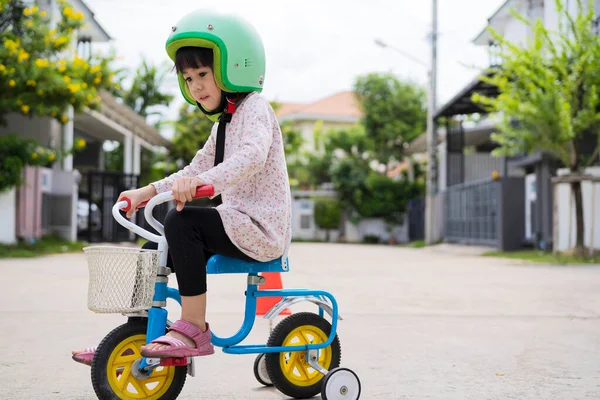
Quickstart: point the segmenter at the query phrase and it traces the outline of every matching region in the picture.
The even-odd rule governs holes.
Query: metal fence
[[[497,180],[487,179],[448,187],[446,192],[445,207],[445,241],[492,246],[504,250],[516,249],[522,246],[524,238],[524,182],[522,178],[509,177]]]
[[[81,207],[88,209],[78,214],[79,236],[90,242],[112,242],[135,241],[137,236],[117,223],[112,216],[112,208],[121,192],[139,187],[139,176],[117,172],[99,171],[92,171],[82,177],[79,196]],[[168,204],[164,203],[154,208],[154,216],[162,223],[168,211]],[[136,217],[136,223],[146,229],[155,233],[155,230],[146,223],[142,212],[137,212]]]

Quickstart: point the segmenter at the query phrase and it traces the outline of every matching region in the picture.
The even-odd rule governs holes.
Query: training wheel
[[[323,381],[321,395],[323,400],[356,400],[360,398],[361,390],[361,385],[358,377],[352,370],[345,368],[334,368],[328,372]]]
[[[253,369],[255,377],[259,383],[265,386],[273,386],[273,385],[269,378],[266,366],[265,358],[265,354],[263,352],[257,356],[255,360]]]

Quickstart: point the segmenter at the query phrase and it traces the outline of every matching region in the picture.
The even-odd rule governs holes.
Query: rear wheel
[[[267,371],[271,381],[276,388],[287,396],[299,399],[314,397],[321,392],[324,375],[310,366],[307,360],[306,351],[284,352],[278,353],[267,353],[265,357]],[[288,316],[279,323],[270,335],[267,345],[271,347],[280,346],[293,346],[322,343],[326,342],[331,331],[331,324],[322,317],[314,313],[302,312]],[[318,350],[317,355],[317,363],[326,370],[330,370],[339,366],[341,359],[341,352],[339,339],[337,335],[328,347]]]

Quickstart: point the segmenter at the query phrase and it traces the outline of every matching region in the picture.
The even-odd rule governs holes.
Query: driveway
[[[342,348],[342,365],[355,371],[361,379],[364,400],[427,399],[519,399],[600,399],[600,266],[541,266],[478,256],[475,251],[454,251],[448,246],[419,249],[362,245],[294,243],[291,250],[291,271],[283,275],[283,286],[319,288],[331,291],[337,298],[343,319],[338,327]],[[4,284],[0,292],[0,399],[95,399],[88,368],[70,360],[70,349],[96,345],[110,330],[126,320],[121,315],[95,315],[86,307],[87,267],[83,254],[70,254],[31,259],[0,260],[0,272]],[[252,374],[253,356],[228,355],[218,351],[215,355],[197,360],[196,377],[189,378],[179,399],[286,399],[280,392],[260,387]],[[210,276],[208,318],[214,331],[220,336],[233,334],[241,324],[245,277],[230,276]],[[247,343],[264,343],[268,336],[269,324],[259,317]],[[177,318],[179,309],[170,307],[171,319]],[[306,307],[299,305],[292,308],[293,312]]]

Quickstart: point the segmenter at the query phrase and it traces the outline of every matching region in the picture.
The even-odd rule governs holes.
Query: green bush
[[[314,217],[315,215],[315,222],[319,228],[326,230],[327,234],[326,240],[329,241],[330,230],[339,228],[341,221],[341,210],[338,199],[320,199],[315,202]]]
[[[59,152],[40,146],[38,142],[32,139],[21,138],[14,134],[4,136],[0,136],[0,160],[2,160],[0,167],[0,194],[22,184],[21,170],[26,166],[48,166],[76,150],[85,148],[85,142],[82,138],[76,141],[73,148],[69,151]]]

